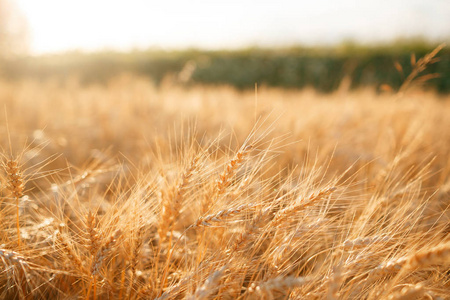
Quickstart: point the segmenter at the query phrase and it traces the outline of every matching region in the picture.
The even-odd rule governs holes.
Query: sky
[[[230,0],[226,1],[202,0],[177,0],[155,1],[133,0],[38,0],[14,0],[16,4],[26,18],[30,29],[30,46],[33,54],[52,53],[71,50],[92,51],[110,49],[123,51],[153,47],[168,49],[186,48],[190,47],[212,49],[245,47],[252,46],[282,46],[298,44],[331,44],[349,40],[363,43],[384,42],[400,38],[416,37],[420,36],[434,41],[449,40],[450,34],[450,0],[320,0],[296,1],[282,0],[272,1]]]

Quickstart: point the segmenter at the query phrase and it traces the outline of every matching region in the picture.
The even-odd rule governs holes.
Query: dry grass
[[[420,297],[450,299],[449,261],[450,223],[450,98],[414,91],[402,95],[378,95],[369,90],[323,95],[308,90],[296,91],[260,88],[257,103],[253,91],[240,92],[228,87],[180,87],[167,84],[158,90],[142,79],[124,76],[105,86],[79,86],[75,81],[60,85],[53,82],[0,83],[0,101],[8,116],[10,142],[3,112],[0,140],[5,158],[21,158],[17,160],[4,160],[0,209],[0,259],[3,266],[0,276],[0,298],[9,299],[359,299],[412,299]]]

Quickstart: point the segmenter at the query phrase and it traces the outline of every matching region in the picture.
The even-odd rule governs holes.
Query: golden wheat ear
[[[403,287],[400,291],[390,294],[387,299],[390,300],[404,300],[415,299],[419,299],[419,297],[423,297],[425,295],[426,291],[424,288],[423,284],[418,284],[414,285],[410,285]],[[433,299],[435,298],[430,298]]]
[[[219,195],[224,193],[226,189],[231,183],[231,179],[234,175],[238,168],[240,166],[244,163],[245,159],[250,153],[254,147],[251,145],[249,145],[244,147],[236,153],[235,157],[229,161],[224,170],[217,181],[217,191]]]
[[[160,217],[159,221],[158,232],[161,242],[164,242],[167,238],[167,233],[171,233],[176,222],[180,215],[181,210],[183,206],[185,194],[191,183],[191,179],[194,173],[195,173],[199,166],[201,156],[199,155],[194,157],[181,175],[181,177],[176,185],[172,187],[171,192],[167,195],[166,199],[162,200]]]
[[[416,61],[415,56],[411,56],[411,64],[413,68],[411,72],[406,78],[400,87],[398,93],[404,93],[408,89],[414,84],[423,84],[431,79],[440,77],[440,75],[435,73],[423,75],[418,78],[419,74],[426,70],[428,66],[439,61],[439,59],[435,56],[447,45],[443,42],[430,52],[420,59]],[[396,66],[397,70],[399,65],[397,61]]]
[[[212,273],[203,284],[198,288],[196,290],[193,294],[185,298],[188,300],[193,300],[210,299],[211,296],[215,291],[218,287],[220,281],[225,274],[227,267],[225,266],[219,270]]]
[[[269,297],[269,299],[274,299],[274,295],[275,291],[283,293],[287,293],[294,288],[299,287],[306,284],[312,280],[309,278],[289,276],[283,277],[285,276],[280,276],[268,280],[263,282],[256,283],[252,283],[248,290],[249,294],[255,293],[259,297],[264,298]]]
[[[14,159],[5,159],[2,164],[4,170],[6,174],[6,180],[7,182],[6,187],[9,192],[11,196],[15,201],[16,209],[16,218],[17,238],[19,249],[21,246],[20,217],[20,198],[22,198],[25,186],[25,181],[22,170],[22,165],[20,165],[18,157]]]

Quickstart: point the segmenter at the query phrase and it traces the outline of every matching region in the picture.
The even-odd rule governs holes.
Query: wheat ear
[[[196,155],[192,160],[189,166],[183,173],[181,177],[180,183],[176,187],[173,196],[163,201],[159,224],[158,231],[161,241],[166,240],[167,232],[172,230],[175,222],[179,215],[181,210],[185,193],[189,185],[192,176],[197,168],[200,157]]]
[[[101,250],[99,250],[92,265],[91,270],[91,274],[94,276],[98,273],[104,261],[109,253],[116,243],[116,240],[121,233],[121,231],[117,230],[114,234],[110,236],[110,237]]]
[[[213,274],[209,276],[202,286],[201,286],[196,290],[194,294],[187,297],[185,298],[188,300],[194,300],[209,299],[209,298],[214,292],[217,288],[218,285],[226,270],[226,266],[224,266],[224,267],[217,271],[213,272]]]
[[[441,245],[431,248],[431,249],[419,252],[409,257],[406,262],[406,268],[416,268],[434,264],[438,264],[442,262],[449,262],[450,254],[450,243]]]
[[[376,274],[385,275],[393,273],[400,271],[407,260],[407,258],[403,257],[401,257],[401,258],[388,261],[381,264],[371,271],[371,274]]]
[[[13,160],[12,159],[5,162],[4,164],[4,168],[7,174],[7,188],[11,194],[14,198],[16,203],[16,226],[17,230],[18,246],[21,247],[20,226],[20,209],[19,205],[20,199],[23,195],[24,187],[24,180],[23,175],[21,171],[21,167],[19,164],[17,159]]]
[[[409,269],[417,268],[427,266],[427,265],[438,264],[442,262],[447,262],[450,255],[450,243],[449,243],[434,247],[428,250],[418,252],[414,254],[407,257],[401,257],[397,259],[388,261],[380,265],[372,271],[372,274],[380,274],[385,275],[396,272],[399,272],[402,268]]]
[[[342,267],[338,266],[333,268],[333,273],[329,280],[328,285],[328,287],[327,300],[333,300],[338,299],[338,293],[343,280]]]
[[[235,156],[227,165],[217,181],[217,191],[219,195],[225,192],[226,188],[230,185],[231,181],[230,182],[231,179],[234,175],[238,167],[243,163],[245,158],[246,158],[253,148],[253,146],[252,145],[248,145],[241,150],[237,152]]]
[[[216,222],[220,222],[239,213],[245,209],[247,209],[255,206],[253,205],[240,205],[239,207],[235,208],[231,208],[226,210],[222,210],[217,213],[208,215],[207,216],[201,217],[192,225],[191,226],[192,228],[201,227],[208,227],[213,225],[210,223]]]
[[[100,238],[96,226],[96,222],[95,217],[90,210],[87,217],[87,231],[89,236],[88,243],[88,247],[87,247],[91,256],[95,256],[100,246],[99,242]]]
[[[288,207],[277,212],[277,213],[270,223],[270,226],[276,226],[280,224],[288,218],[299,211],[304,209],[315,204],[319,200],[328,195],[329,195],[337,189],[336,187],[330,187],[322,190],[317,193],[313,193],[308,197],[302,200],[297,204],[291,207]]]
[[[78,255],[73,248],[66,240],[63,236],[60,231],[56,231],[56,237],[64,252],[71,264],[79,270],[84,271],[84,268],[80,259]]]
[[[418,285],[411,286],[407,286],[403,287],[400,291],[392,294],[388,296],[388,300],[399,300],[418,299],[416,298],[421,297],[425,294],[425,290],[422,284],[416,284]]]
[[[387,242],[391,240],[391,237],[387,236],[373,236],[371,237],[359,238],[352,240],[345,240],[342,245],[345,251],[346,250],[353,250],[368,246],[377,243]]]
[[[130,272],[129,285],[127,291],[127,298],[130,298],[131,293],[133,289],[135,278],[136,271],[143,242],[143,239],[145,228],[146,227],[142,226],[137,230],[136,242],[134,246],[133,252],[130,264]]]
[[[29,280],[27,277],[27,272],[26,268],[29,266],[24,257],[17,252],[0,248],[0,260],[4,263],[5,267],[4,269],[6,270],[10,269],[10,265],[15,267],[10,274],[15,277],[18,281],[17,282],[17,288],[21,299],[27,299],[27,295],[26,288],[25,284],[29,284]],[[23,276],[25,277],[22,281]]]
[[[310,278],[288,276],[286,277],[280,277],[282,276],[271,279],[267,280],[268,281],[257,283],[259,284],[252,283],[249,289],[248,288],[249,293],[256,293],[258,296],[263,297],[266,295],[273,299],[273,291],[278,291],[287,292],[295,287],[299,287],[310,282]]]
[[[259,231],[261,221],[265,218],[266,214],[267,211],[263,210],[258,213],[258,214],[244,232],[240,233],[239,235],[233,244],[233,246],[227,250],[227,253],[230,254],[234,252],[239,250],[245,246],[253,235]]]
[[[445,47],[445,43],[440,45],[413,64],[413,69],[412,71],[405,80],[399,89],[399,93],[404,92],[415,80],[424,82],[428,80],[434,78],[439,76],[435,74],[430,74],[422,76],[416,79],[419,74],[425,70],[428,65],[433,63],[438,60],[434,57]]]
[[[0,249],[0,258],[6,263],[8,263],[14,265],[19,265],[22,267],[26,267],[29,265],[28,264],[23,256],[18,253],[14,251],[8,250],[1,248]]]

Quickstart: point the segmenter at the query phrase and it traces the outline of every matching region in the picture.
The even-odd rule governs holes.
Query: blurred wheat
[[[449,299],[450,185],[450,98],[418,92],[403,95],[379,95],[367,90],[325,96],[310,90],[299,91],[259,88],[257,108],[251,91],[238,91],[232,88],[199,86],[187,88],[168,85],[156,90],[150,83],[136,77],[121,77],[105,86],[82,86],[73,81],[61,86],[51,82],[24,81],[15,83],[0,82],[0,102],[8,113],[9,142],[5,119],[0,140],[5,155],[20,154],[21,160],[5,160],[2,178],[0,259],[3,266],[0,277],[0,298],[9,299],[412,299],[421,297]]]

